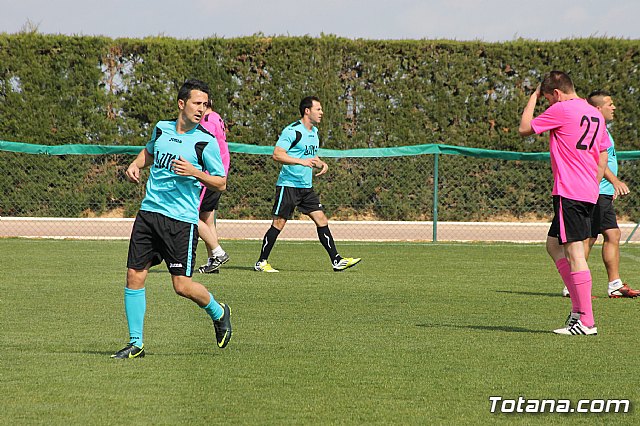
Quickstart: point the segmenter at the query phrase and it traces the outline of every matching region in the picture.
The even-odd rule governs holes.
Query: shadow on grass
[[[216,352],[201,351],[201,352],[194,351],[182,352],[152,352],[145,350],[146,357],[191,357],[195,355],[210,356],[217,356]],[[93,355],[97,355],[109,357],[115,353],[115,350],[106,351],[88,350],[79,350],[81,351],[71,352],[77,354]]]
[[[255,272],[254,268],[253,266],[249,266],[229,265],[224,265],[218,270],[233,270],[246,271],[250,271]]]
[[[226,265],[218,270],[233,270],[250,271],[254,271],[253,266],[236,266]],[[169,271],[165,268],[159,267],[157,266],[148,270],[150,274],[169,274]],[[203,274],[199,273],[196,268],[193,273],[193,277],[209,275],[215,275],[218,273],[213,273]]]
[[[334,272],[329,264],[329,267],[314,270],[304,266],[299,268],[291,267],[283,269],[277,268],[280,273],[301,273],[306,274],[313,273]],[[256,272],[253,266],[227,265],[223,265],[219,270],[223,272],[227,270],[245,271]],[[210,273],[205,275],[211,275]],[[194,274],[195,276],[199,274]]]
[[[551,332],[548,330],[535,330],[522,327],[510,326],[493,326],[471,325],[464,325],[442,324],[417,324],[416,327],[435,328],[447,328],[464,329],[486,331],[497,331],[517,333],[528,333],[539,334],[541,333],[548,334]]]
[[[548,293],[542,292],[518,291],[496,290],[497,293],[501,293],[514,294],[532,296],[537,296],[552,297],[554,298],[559,297],[563,297],[560,292],[552,292],[554,293],[546,292]]]
[[[81,351],[71,352],[72,353],[78,354],[99,355],[103,355],[109,357],[114,354],[117,350],[106,351],[86,350],[79,350]]]

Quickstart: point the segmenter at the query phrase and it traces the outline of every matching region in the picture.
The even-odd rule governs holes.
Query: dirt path
[[[45,218],[12,218],[0,217],[0,237],[6,237],[114,239],[128,239],[133,219],[93,218],[89,219]],[[545,240],[549,224],[543,223],[490,222],[438,222],[437,241],[494,241],[541,242]],[[433,241],[433,224],[429,222],[394,222],[356,221],[346,222],[334,221],[330,223],[333,235],[338,240],[375,241]],[[257,221],[219,220],[218,225],[220,237],[224,239],[261,239],[269,226],[270,221],[266,220]],[[311,221],[299,220],[290,220],[279,238],[295,240],[317,240],[315,228]],[[636,224],[620,224],[623,243],[635,228]],[[640,231],[635,233],[631,241],[640,243]]]

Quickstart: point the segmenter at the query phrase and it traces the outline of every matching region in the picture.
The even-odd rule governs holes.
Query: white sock
[[[610,293],[618,289],[623,286],[623,281],[622,283],[621,279],[617,279],[610,282],[609,281],[608,289],[609,293]]]
[[[226,253],[222,248],[221,246],[217,246],[216,248],[212,250],[212,257],[219,257],[225,255]]]

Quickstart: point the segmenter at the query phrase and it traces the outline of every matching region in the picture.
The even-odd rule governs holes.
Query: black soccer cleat
[[[218,348],[225,348],[231,338],[232,332],[230,317],[230,310],[229,306],[223,303],[219,303],[223,309],[223,314],[221,318],[213,321]]]
[[[143,358],[145,356],[144,345],[142,347],[138,347],[130,343],[122,349],[110,356],[112,357],[110,358],[119,359]]]
[[[219,272],[219,268],[224,264],[228,262],[230,257],[226,252],[223,256],[216,256],[208,259],[208,263],[200,267],[198,270],[201,273],[215,273]]]

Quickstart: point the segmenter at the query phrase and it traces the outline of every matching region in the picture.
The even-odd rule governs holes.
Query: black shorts
[[[553,197],[554,217],[549,231],[547,236],[556,237],[561,245],[567,243],[581,241],[590,238],[591,232],[591,219],[595,205],[591,203],[573,200],[555,195]]]
[[[127,267],[136,270],[144,270],[150,262],[152,267],[159,264],[164,260],[171,275],[191,277],[195,266],[198,237],[197,225],[173,219],[159,213],[144,211],[139,211],[134,222],[129,245]]]
[[[600,194],[598,200],[598,202],[595,206],[592,220],[591,233],[591,238],[596,238],[604,231],[610,229],[615,229],[619,227],[617,221],[616,212],[615,212],[613,196]]]
[[[201,202],[199,208],[200,212],[207,212],[217,210],[218,208],[220,197],[221,199],[222,192],[212,190],[203,186],[201,194]]]
[[[282,217],[288,220],[292,217],[295,208],[297,207],[300,212],[307,215],[315,211],[323,211],[323,207],[318,196],[313,190],[313,188],[299,188],[283,186],[276,186],[275,200],[272,213],[275,216]]]

